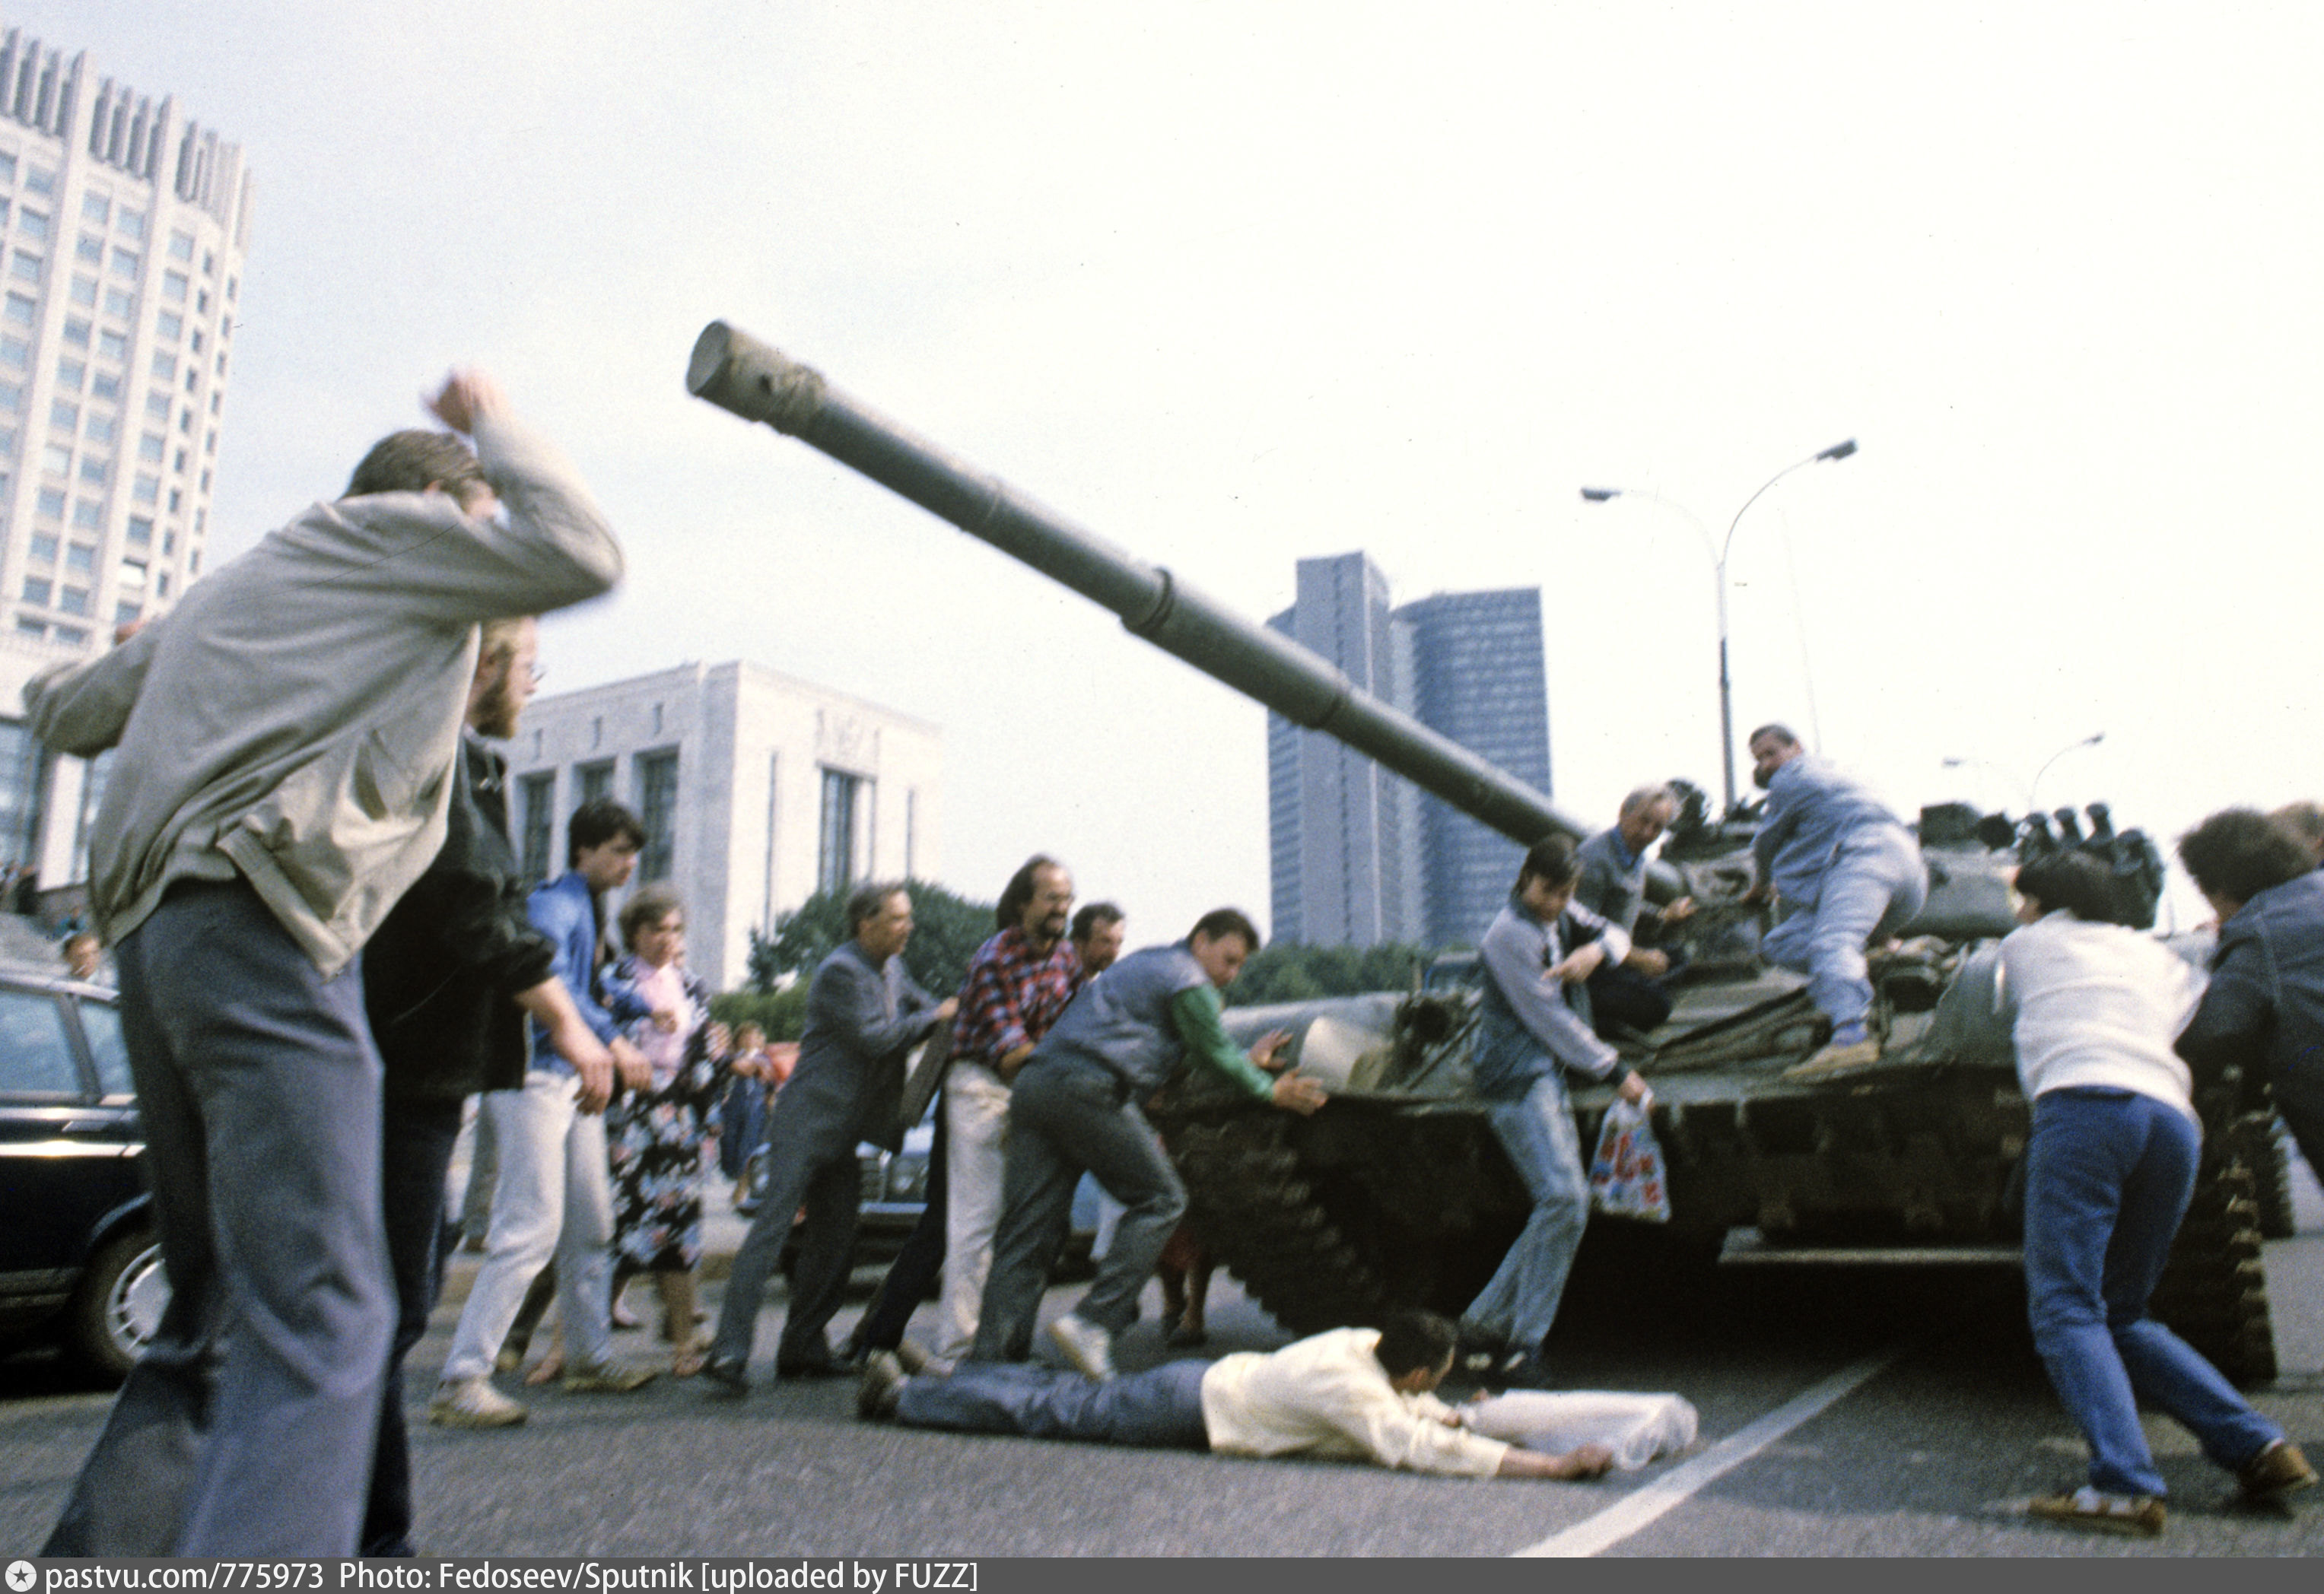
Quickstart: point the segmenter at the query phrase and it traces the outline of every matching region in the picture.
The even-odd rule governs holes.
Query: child
[[[2254,1499],[2274,1499],[2317,1484],[2318,1477],[2279,1427],[2253,1410],[2208,1362],[2146,1310],[2195,1184],[2201,1142],[2188,1070],[2171,1046],[2200,996],[2200,976],[2158,940],[2114,923],[2114,881],[2102,865],[2080,853],[2061,852],[2024,864],[2016,876],[2020,926],[2001,944],[2004,986],[2017,1006],[2014,1029],[2021,1085],[2034,1110],[2026,1157],[2024,1261],[2033,1336],[2055,1388],[2090,1446],[2089,1483],[2075,1492],[2030,1501],[2032,1516],[2079,1526],[2151,1536],[2163,1530],[2165,1488],[2139,1424],[2139,1397],[2180,1420]]]

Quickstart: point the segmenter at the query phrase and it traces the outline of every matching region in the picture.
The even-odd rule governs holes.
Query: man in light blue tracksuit
[[[1791,1080],[1826,1077],[1877,1060],[1880,1050],[1867,1024],[1872,999],[1866,953],[1868,944],[1888,936],[1919,912],[1926,901],[1929,878],[1917,843],[1900,819],[1855,780],[1806,750],[1786,726],[1768,723],[1748,739],[1756,782],[1770,793],[1754,846],[1761,897],[1772,889],[1780,904],[1780,920],[1760,946],[1771,963],[1808,973],[1810,996],[1833,1026],[1830,1044],[1785,1074]]]

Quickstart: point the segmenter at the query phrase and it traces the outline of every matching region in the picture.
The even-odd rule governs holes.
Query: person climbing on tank
[[[1492,1127],[1533,1202],[1531,1216],[1489,1282],[1464,1313],[1460,1327],[1466,1357],[1490,1357],[1485,1381],[1503,1387],[1546,1387],[1544,1350],[1590,1211],[1587,1164],[1564,1080],[1568,1071],[1616,1084],[1622,1100],[1639,1104],[1650,1099],[1646,1083],[1590,1026],[1583,990],[1593,972],[1628,957],[1630,941],[1621,928],[1572,900],[1581,869],[1573,843],[1560,835],[1538,843],[1526,853],[1511,897],[1484,934],[1479,951],[1485,971],[1473,1073]]]
[[[1761,953],[1773,963],[1809,974],[1810,997],[1832,1027],[1828,1045],[1783,1075],[1789,1082],[1814,1081],[1840,1076],[1877,1060],[1881,1046],[1868,1026],[1873,994],[1868,974],[1867,945],[1886,940],[1920,911],[1927,898],[1929,876],[1917,843],[1901,820],[1858,781],[1805,749],[1788,727],[1772,723],[1754,731],[1748,740],[1756,783],[1770,794],[1753,847],[1759,881],[1748,901],[1777,900],[1778,922],[1761,941]]]

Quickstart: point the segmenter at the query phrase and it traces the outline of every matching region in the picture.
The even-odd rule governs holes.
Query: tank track
[[[1310,1183],[1302,1177],[1278,1115],[1269,1114],[1215,1123],[1188,1123],[1172,1135],[1173,1156],[1189,1193],[1188,1214],[1214,1254],[1254,1298],[1288,1331],[1300,1336],[1350,1324],[1376,1324],[1395,1304],[1389,1287],[1331,1219]]]
[[[2290,1239],[2295,1231],[2290,1149],[2272,1114],[2253,1114],[2241,1120],[2232,1132],[2231,1147],[2253,1173],[2259,1232],[2264,1239]]]
[[[2240,1387],[2271,1383],[2278,1373],[2263,1267],[2259,1205],[2254,1197],[2255,1172],[2240,1156],[2235,1136],[2227,1136],[2220,1152],[2208,1156],[2153,1302],[2153,1313]]]

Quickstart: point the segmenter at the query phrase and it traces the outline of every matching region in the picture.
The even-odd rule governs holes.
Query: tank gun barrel
[[[1115,613],[1129,631],[1304,727],[1329,734],[1522,845],[1559,832],[1579,839],[1591,833],[1536,790],[1409,716],[1356,688],[1339,669],[1286,636],[1241,618],[1161,567],[1148,565],[935,447],[831,386],[820,373],[720,320],[702,332],[689,359],[687,385],[694,395],[800,440]]]

